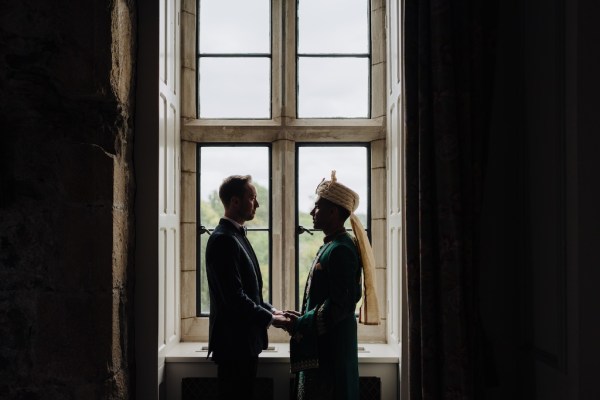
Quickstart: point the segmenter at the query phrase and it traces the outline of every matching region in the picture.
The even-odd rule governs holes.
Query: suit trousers
[[[258,357],[242,359],[234,360],[221,360],[217,362],[218,372],[217,372],[219,392],[219,400],[246,399],[253,400],[254,387],[257,371]]]

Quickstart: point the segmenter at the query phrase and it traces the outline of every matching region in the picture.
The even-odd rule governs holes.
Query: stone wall
[[[23,0],[0,5],[0,275],[0,397],[13,399],[111,399],[132,397],[133,378],[132,299],[133,180],[132,162],[135,5],[127,0],[73,2],[69,1]]]

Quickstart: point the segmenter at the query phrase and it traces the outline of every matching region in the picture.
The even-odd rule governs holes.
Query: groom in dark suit
[[[258,356],[268,345],[267,328],[272,324],[277,327],[287,319],[281,311],[277,310],[263,300],[262,293],[263,282],[258,262],[252,246],[246,237],[244,223],[253,219],[259,205],[255,188],[249,175],[243,176],[234,175],[225,179],[219,190],[219,196],[224,206],[224,216],[209,238],[206,250],[206,266],[210,297],[209,338],[209,353],[218,366],[219,395],[220,399],[252,399],[257,369]]]

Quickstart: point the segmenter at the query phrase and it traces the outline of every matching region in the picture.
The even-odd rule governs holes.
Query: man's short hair
[[[252,183],[252,177],[249,175],[233,175],[224,179],[219,189],[219,197],[224,206],[228,207],[231,201],[234,196],[241,198],[245,195],[246,185]]]

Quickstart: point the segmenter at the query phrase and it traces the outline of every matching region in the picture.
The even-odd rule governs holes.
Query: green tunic
[[[343,232],[330,238],[326,238],[314,261],[306,284],[302,309],[302,315],[296,322],[290,345],[291,370],[298,373],[297,388],[298,400],[331,399],[358,399],[357,323],[355,313],[356,304],[361,298],[361,270],[358,252],[353,240],[347,233]]]

